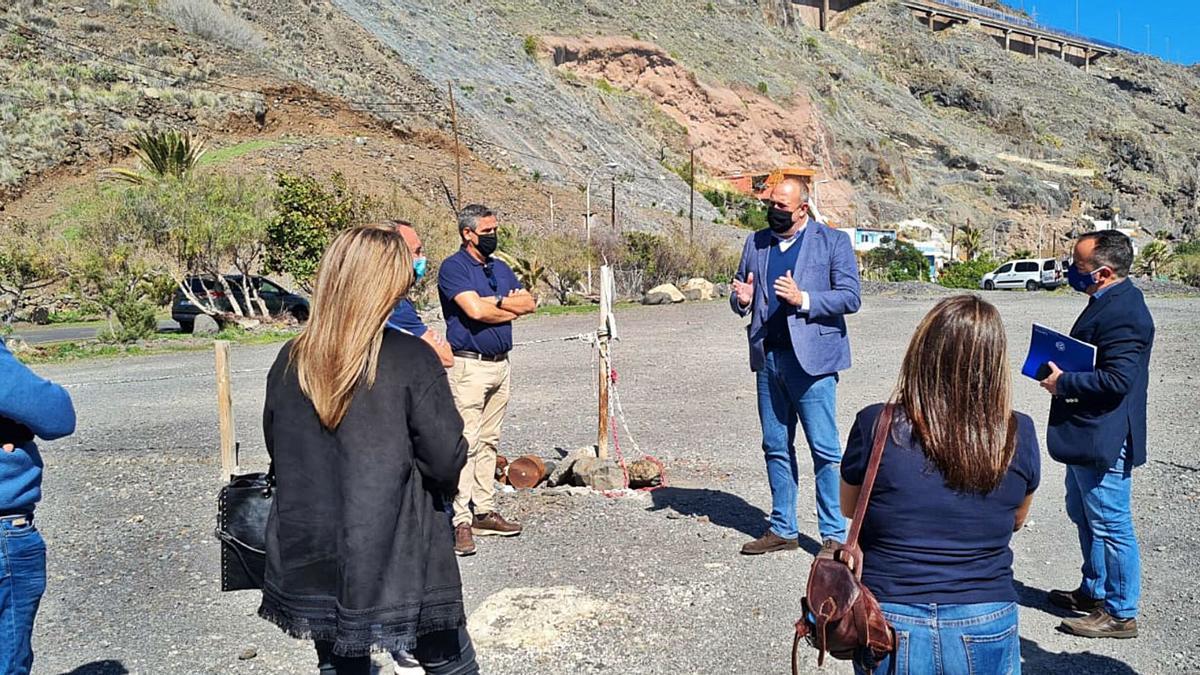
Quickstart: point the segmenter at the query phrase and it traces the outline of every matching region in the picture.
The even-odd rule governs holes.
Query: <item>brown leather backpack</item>
[[[796,622],[792,654],[792,675],[799,675],[798,650],[801,639],[806,638],[813,647],[819,650],[818,665],[822,666],[827,652],[837,659],[851,660],[864,648],[869,649],[876,662],[893,651],[895,642],[892,628],[883,615],[879,603],[867,587],[861,583],[862,552],[858,545],[859,534],[891,425],[893,406],[889,403],[883,409],[876,425],[868,468],[859,495],[847,542],[830,551],[819,554],[812,564],[809,574],[806,595],[802,600],[803,617]]]

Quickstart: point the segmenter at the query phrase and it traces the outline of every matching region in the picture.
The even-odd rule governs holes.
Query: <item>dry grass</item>
[[[210,0],[160,0],[159,11],[185,31],[241,51],[255,53],[262,52],[266,47],[265,39],[257,30],[246,21]]]

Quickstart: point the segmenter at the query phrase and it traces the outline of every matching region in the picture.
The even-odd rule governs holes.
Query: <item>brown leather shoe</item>
[[[455,527],[454,532],[454,551],[457,556],[467,556],[476,554],[476,547],[473,540],[472,533],[472,527],[466,524],[462,524]]]
[[[1067,619],[1063,620],[1059,627],[1061,631],[1078,636],[1092,638],[1109,638],[1122,639],[1135,638],[1139,635],[1136,619],[1121,620],[1111,616],[1103,609],[1098,609],[1084,617]]]
[[[817,555],[819,556],[823,554],[830,554],[839,546],[843,543],[832,539],[825,539]]]
[[[1052,590],[1047,593],[1050,604],[1063,609],[1083,613],[1090,613],[1104,607],[1104,600],[1092,598],[1079,589],[1069,591],[1063,590]]]
[[[776,535],[773,531],[769,531],[758,539],[744,544],[740,552],[744,555],[758,555],[780,551],[795,550],[799,547],[798,539],[786,539]]]
[[[482,514],[476,514],[471,527],[473,534],[481,536],[495,536],[510,537],[519,535],[522,531],[522,526],[517,523],[508,522],[497,512]]]

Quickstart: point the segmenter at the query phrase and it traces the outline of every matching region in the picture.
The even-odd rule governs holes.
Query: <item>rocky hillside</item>
[[[348,113],[392,138],[424,144],[428,164],[412,164],[393,151],[395,183],[424,182],[408,196],[425,201],[442,199],[432,178],[453,176],[448,90],[453,88],[465,145],[477,163],[467,167],[506,186],[499,197],[525,206],[530,218],[549,226],[548,197],[573,219],[582,211],[582,185],[597,167],[616,162],[618,210],[629,227],[663,228],[686,222],[688,187],[675,175],[695,146],[698,169],[711,176],[790,163],[814,164],[830,182],[821,186],[821,203],[840,224],[886,224],[909,218],[996,230],[1000,250],[1029,246],[1044,223],[1063,235],[1079,225],[1079,216],[1107,217],[1117,209],[1152,232],[1193,233],[1200,218],[1200,71],[1133,56],[1104,59],[1089,73],[1058,61],[1007,54],[991,38],[965,25],[932,34],[894,0],[875,0],[839,17],[830,34],[816,32],[790,21],[787,0],[586,0],[555,4],[517,0],[436,3],[371,0],[162,0],[152,4],[133,0],[19,0],[0,15],[0,66],[0,185],[11,197],[70,166],[94,168],[121,159],[121,140],[135,121],[198,126],[221,142],[224,134],[251,136],[298,109]],[[130,67],[79,48],[80,44],[152,69]],[[182,10],[211,12],[217,19],[196,23]],[[697,199],[701,220],[719,219],[716,210]],[[597,170],[606,198],[610,170]]]

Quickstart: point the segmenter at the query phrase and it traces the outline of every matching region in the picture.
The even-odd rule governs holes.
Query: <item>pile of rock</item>
[[[659,305],[681,303],[687,301],[695,302],[712,300],[721,297],[725,297],[728,293],[728,287],[723,284],[718,285],[702,278],[691,278],[680,288],[673,284],[663,284],[655,287],[646,292],[642,300],[642,304],[649,305]]]
[[[621,490],[626,487],[640,488],[658,485],[663,481],[661,465],[648,459],[638,460],[629,465],[629,483],[627,487],[625,471],[611,458],[599,459],[596,446],[586,446],[568,453],[558,461],[545,461],[530,454],[510,461],[502,457],[498,458],[496,479],[502,483],[518,488],[527,489],[544,485],[551,488],[562,486],[585,487],[601,491]]]

